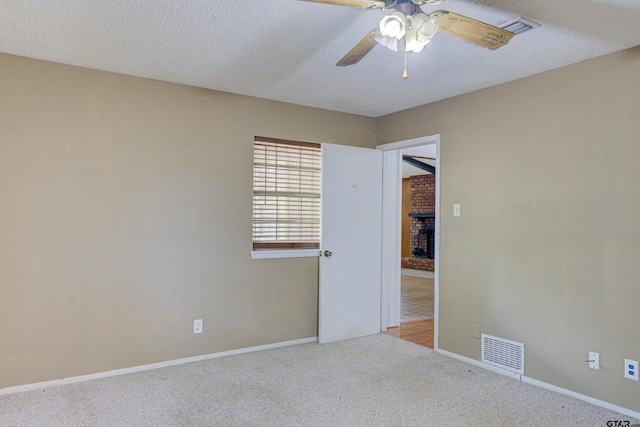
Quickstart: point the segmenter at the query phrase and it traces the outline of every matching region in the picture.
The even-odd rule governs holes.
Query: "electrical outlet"
[[[195,334],[199,334],[203,332],[203,320],[201,319],[196,319],[195,321],[194,319],[193,332]]]
[[[478,324],[474,324],[473,327],[473,337],[476,338],[481,338],[481,326]]]
[[[639,381],[639,371],[638,373],[639,362],[637,361],[631,360],[626,358],[624,362],[625,366],[624,373],[624,378],[630,379],[632,380]]]
[[[599,364],[600,357],[599,353],[590,351],[588,354],[588,363],[589,368],[597,370],[601,369],[600,368],[600,362]]]

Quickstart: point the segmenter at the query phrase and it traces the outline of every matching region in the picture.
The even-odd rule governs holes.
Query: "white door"
[[[381,247],[382,225],[382,151],[322,143],[322,228],[319,282],[319,343],[325,343],[380,333],[381,328]]]

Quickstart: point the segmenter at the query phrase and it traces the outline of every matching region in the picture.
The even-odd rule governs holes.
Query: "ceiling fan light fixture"
[[[405,51],[411,51],[417,53],[422,51],[426,43],[422,43],[416,38],[417,34],[415,30],[411,30],[406,33],[405,40]]]
[[[405,50],[408,51],[418,52],[422,51],[425,45],[429,43],[430,40],[437,31],[437,17],[431,17],[423,13],[418,13],[410,17],[410,23],[409,30],[407,30],[405,37]]]
[[[380,36],[375,39],[379,44],[380,44],[388,48],[393,51],[397,51],[398,39],[399,38],[387,36]]]
[[[435,35],[438,30],[438,19],[435,15],[434,17],[429,17],[429,19],[421,25],[419,29],[417,29],[417,38],[425,43],[426,43]]]
[[[410,17],[410,26],[413,30],[417,30],[419,28],[426,22],[429,20],[429,16],[424,13],[419,12],[411,16]]]
[[[430,16],[423,13],[418,13],[411,17],[411,30],[416,32],[416,39],[420,42],[424,44],[428,43],[430,39],[434,36],[438,29],[437,16]]]
[[[404,15],[400,12],[393,12],[393,13],[382,18],[379,24],[379,28],[380,32],[383,36],[393,37],[399,40],[405,35],[406,31],[406,19]]]

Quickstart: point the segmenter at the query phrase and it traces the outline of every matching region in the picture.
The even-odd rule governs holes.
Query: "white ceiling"
[[[523,16],[542,24],[539,28],[517,36],[505,47],[491,51],[438,33],[421,53],[409,53],[407,60],[409,79],[402,80],[404,55],[378,46],[357,65],[336,68],[335,63],[372,29],[385,13],[378,10],[365,10],[293,0],[246,1],[230,0],[5,0],[0,3],[0,52],[189,85],[368,116],[376,117],[527,76],[640,44],[640,0],[447,0],[438,6],[423,6],[424,12],[445,9],[495,25]]]

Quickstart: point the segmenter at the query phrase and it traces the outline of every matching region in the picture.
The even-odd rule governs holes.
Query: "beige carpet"
[[[385,334],[331,344],[305,344],[181,365],[149,371],[15,394],[0,397],[0,426],[69,426],[324,426],[606,426],[608,420],[628,420],[631,425],[640,421],[449,358],[424,348]]]
[[[432,318],[434,317],[434,279],[407,275],[403,274],[401,277],[401,323]]]

